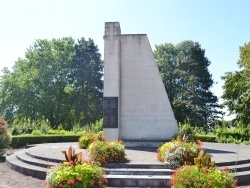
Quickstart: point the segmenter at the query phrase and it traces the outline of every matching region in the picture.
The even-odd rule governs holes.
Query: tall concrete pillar
[[[105,22],[105,29],[104,42],[105,40],[104,49],[104,69],[105,79],[104,84],[103,113],[104,123],[103,127],[105,136],[110,139],[119,139],[119,122],[120,120],[119,115],[120,109],[119,111],[120,91],[120,37],[121,33],[120,26],[118,22]]]
[[[133,142],[165,141],[171,139],[174,134],[178,133],[178,127],[161,77],[156,63],[154,57],[148,38],[146,34],[121,34],[120,27],[118,22],[107,22],[105,25],[105,34],[104,39],[105,43],[104,50],[104,135],[109,139],[120,139]]]

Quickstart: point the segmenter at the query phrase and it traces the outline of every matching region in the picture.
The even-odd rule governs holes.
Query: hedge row
[[[27,135],[19,135],[17,136],[12,136],[12,141],[10,145],[13,148],[20,148],[29,145],[33,144],[50,143],[67,142],[78,142],[80,135],[43,135],[39,136]]]
[[[216,142],[216,136],[214,135],[195,135],[192,137],[196,140],[201,140],[203,142]]]
[[[218,131],[217,134],[217,136],[220,142],[220,139],[227,138],[231,138],[242,141],[249,141],[250,135],[248,131],[246,131],[242,133],[230,131]]]
[[[69,142],[78,142],[79,139],[81,135],[43,135],[39,136],[29,135],[15,135],[17,136],[12,136],[12,141],[10,146],[13,148],[20,148],[29,145],[35,144],[50,143]],[[216,142],[216,136],[208,135],[197,135],[193,136],[195,140],[200,140],[203,142]]]

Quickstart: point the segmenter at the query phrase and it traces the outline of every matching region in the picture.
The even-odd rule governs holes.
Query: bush
[[[90,129],[95,132],[98,132],[103,131],[103,119],[98,120],[100,121],[96,121],[96,122],[91,124]]]
[[[39,136],[43,134],[42,133],[40,130],[33,130],[31,134],[35,136]]]
[[[54,130],[50,129],[47,134],[50,135],[67,135],[76,134],[73,132],[61,129],[58,129]]]
[[[173,188],[193,187],[197,188],[201,187],[212,188],[216,187],[217,188],[235,188],[236,186],[236,181],[233,176],[229,173],[227,169],[225,170],[220,170],[216,168],[208,168],[204,167],[200,168],[194,165],[190,166],[188,164],[177,169],[172,176],[171,183]]]
[[[216,136],[214,135],[194,135],[193,138],[195,140],[201,140],[203,142],[216,142]]]
[[[187,122],[183,123],[185,124],[179,124],[181,123],[178,124],[179,130],[179,134],[182,138],[184,135],[188,136],[186,135],[191,135],[193,132],[194,128]]]
[[[164,144],[159,148],[158,147],[157,154],[157,160],[161,162],[164,162],[165,158],[165,155],[167,151],[172,144],[171,142],[167,142]]]
[[[91,143],[88,149],[89,153],[89,155],[94,162],[101,163],[101,164],[112,163],[123,162],[125,159],[125,150],[124,146],[121,141],[98,141]]]
[[[197,143],[193,142],[189,142],[186,140],[182,140],[179,136],[177,139],[170,142],[169,141],[169,146],[167,143],[162,146],[158,151],[159,160],[165,162],[169,167],[170,168],[174,169],[177,168],[182,165],[187,164],[194,164],[194,158],[198,156],[199,150],[199,146]],[[165,150],[165,154],[164,156],[164,152]]]
[[[100,167],[94,164],[90,163],[86,163],[74,165],[70,165],[70,163],[66,162],[62,164],[59,164],[50,168],[47,173],[46,180],[47,184],[49,188],[58,188],[56,187],[73,188],[80,187],[84,188],[99,187],[97,188],[105,187],[106,181],[106,180],[103,175],[104,175],[104,170]]]
[[[82,153],[75,154],[75,150],[71,147],[70,147],[67,154],[66,150],[61,152],[64,154],[67,161],[62,164],[57,164],[59,165],[54,166],[47,171],[46,181],[49,188],[55,188],[59,187],[70,188],[76,188],[80,187],[84,188],[97,187],[105,187],[106,181],[105,177],[104,176],[104,170],[95,164],[91,162],[82,160]]]
[[[12,122],[11,127],[10,125],[11,129],[12,135],[29,134],[31,134],[33,130],[40,130],[42,134],[47,134],[50,129],[49,123],[44,120],[35,121],[27,120],[26,121],[14,120],[16,121]]]
[[[6,121],[0,120],[0,149],[3,149],[8,148],[9,145],[11,141],[11,135],[8,131],[7,129],[7,125]]]
[[[223,127],[225,128],[220,128],[216,129],[216,133],[217,139],[218,142],[227,143],[233,143],[237,144],[245,141],[249,141],[250,134],[250,130],[247,126],[247,128],[227,128]]]
[[[79,147],[83,149],[89,148],[87,147],[92,143],[96,141],[105,141],[105,139],[103,135],[103,132],[96,133],[92,132],[85,132],[79,139]]]

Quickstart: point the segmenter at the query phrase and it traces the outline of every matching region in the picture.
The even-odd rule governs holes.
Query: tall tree
[[[84,38],[81,38],[75,46],[75,54],[70,66],[69,82],[72,86],[74,90],[72,101],[75,107],[75,114],[78,118],[81,124],[89,124],[97,119],[102,117],[102,101],[103,83],[102,79],[103,73],[102,74],[103,68],[103,63],[101,60],[101,55],[99,52],[98,48],[90,38],[87,42]]]
[[[95,49],[90,46],[86,46],[81,52],[77,51],[77,45],[72,38],[68,37],[68,38],[45,40],[36,40],[33,46],[30,47],[27,51],[24,59],[18,59],[14,66],[12,72],[5,68],[3,77],[1,78],[0,95],[0,109],[3,117],[10,122],[14,120],[14,119],[35,121],[44,120],[48,121],[53,128],[61,125],[65,128],[71,128],[73,124],[81,122],[80,120],[84,119],[84,122],[88,122],[88,117],[77,115],[96,107],[100,107],[94,103],[82,104],[80,105],[85,106],[79,110],[80,103],[84,100],[79,101],[75,100],[82,97],[82,93],[78,92],[78,80],[82,80],[82,77],[88,77],[92,74],[102,75],[102,63],[100,59],[100,55],[97,48]],[[83,64],[80,63],[83,60],[87,66],[95,63],[99,63],[101,68],[94,72],[89,69],[82,68]],[[101,85],[92,85],[98,82],[88,82],[89,87],[98,88],[99,94],[99,100],[101,100],[102,86],[101,76],[97,76]],[[80,60],[79,58],[78,65],[75,65],[76,59],[81,55],[81,53],[89,53]],[[98,119],[101,115],[93,114],[92,121]],[[92,90],[88,91],[89,96],[97,94]],[[75,74],[72,80],[72,74],[78,71],[78,74]],[[99,57],[99,61],[98,62],[95,56]]]
[[[209,124],[223,112],[218,110],[219,106],[218,103],[218,99],[210,90],[213,83],[212,76],[209,72],[208,67],[210,65],[210,61],[205,57],[205,50],[201,49],[200,44],[196,42],[190,41],[185,41],[180,43],[175,46],[171,44],[167,44],[161,45],[156,46],[155,57],[167,92],[177,121],[183,123],[186,119],[193,125],[200,126],[204,126]]]
[[[236,63],[240,66],[239,67],[241,70],[233,72],[227,72],[222,78],[225,82],[223,86],[223,93],[222,98],[223,98],[225,102],[224,103],[228,108],[231,114],[235,114],[236,116],[236,120],[246,125],[250,123],[250,115],[249,117],[250,109],[250,75],[250,43],[249,43],[247,44],[246,44],[242,47],[240,47],[240,60]]]

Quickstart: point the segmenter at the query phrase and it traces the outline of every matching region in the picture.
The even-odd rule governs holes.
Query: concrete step
[[[224,162],[216,163],[216,166],[220,167],[223,166],[231,166],[245,164],[250,164],[250,159],[246,159],[245,160],[231,161]],[[249,157],[250,158],[250,154]]]
[[[6,165],[12,169],[21,173],[25,175],[33,177],[44,180],[46,177],[46,175],[47,169],[42,167],[37,166],[26,163],[18,159],[15,154],[12,154],[6,157]]]
[[[26,150],[22,150],[15,153],[15,154],[17,158],[18,159],[23,162],[29,164],[41,167],[48,168],[48,167],[56,165],[58,163],[48,161],[35,158],[28,155],[27,156]]]
[[[237,185],[240,186],[245,185],[249,185],[250,181],[250,170],[246,171],[236,172],[234,175],[237,177],[238,183]]]
[[[104,167],[107,168],[126,168],[131,169],[129,168],[145,169],[170,169],[166,166],[168,165],[162,164],[153,164],[137,163],[112,163],[108,164],[105,164]]]
[[[170,170],[165,164],[129,163],[115,163],[103,165],[106,172],[106,177],[108,181],[108,187],[151,187],[149,188],[158,187],[170,187],[170,183],[171,175],[174,170]],[[6,157],[6,164],[11,168],[23,174],[34,177],[40,179],[46,179],[47,166],[52,166],[62,161],[58,158],[53,159],[52,156],[54,155],[44,155],[44,152],[36,153],[31,150],[27,149],[25,150],[21,150],[17,152]],[[225,167],[235,172],[235,175],[238,179],[238,186],[249,184],[250,176],[250,160],[239,160],[236,165],[235,161],[230,162],[218,163],[219,168],[223,169]]]
[[[233,165],[229,166],[217,167],[220,169],[225,169],[225,168],[229,170],[231,172],[236,172],[249,171],[250,169],[250,163],[245,163],[247,164]]]
[[[33,158],[40,159],[40,160],[49,161],[55,163],[59,163],[63,162],[63,160],[54,158],[50,158],[42,155],[36,154],[35,154],[29,151],[31,150],[27,149],[26,148],[25,152],[27,155]]]
[[[170,180],[171,182],[171,176],[155,176],[137,175],[105,175],[108,181],[107,186],[112,187],[159,187],[170,188],[171,186]]]
[[[147,169],[129,168],[106,168],[105,170],[106,174],[115,175],[159,175],[172,175],[173,171],[174,170],[168,169]]]

